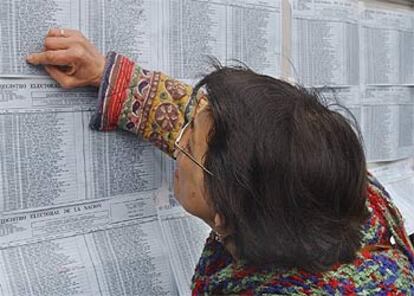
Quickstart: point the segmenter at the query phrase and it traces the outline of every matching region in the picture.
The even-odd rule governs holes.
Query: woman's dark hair
[[[260,266],[271,264],[281,269],[299,268],[315,272],[327,270],[334,264],[352,261],[361,244],[361,227],[368,217],[366,206],[366,163],[360,139],[346,118],[338,112],[328,109],[316,92],[265,75],[261,75],[243,67],[219,67],[196,84],[195,94],[201,86],[206,88],[213,125],[208,138],[208,148],[204,159],[206,167],[216,176],[205,175],[205,187],[215,209],[223,217],[227,228],[233,230],[232,238],[240,257],[253,265]]]

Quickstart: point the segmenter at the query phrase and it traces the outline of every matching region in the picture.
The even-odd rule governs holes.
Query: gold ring
[[[64,29],[61,29],[60,31],[60,35],[61,37],[65,37],[64,32],[65,34]]]

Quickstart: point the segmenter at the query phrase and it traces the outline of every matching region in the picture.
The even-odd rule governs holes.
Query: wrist
[[[104,56],[100,56],[98,61],[97,64],[96,74],[94,75],[93,76],[90,84],[95,87],[99,87],[100,86],[103,75],[105,68],[105,63],[106,61]]]

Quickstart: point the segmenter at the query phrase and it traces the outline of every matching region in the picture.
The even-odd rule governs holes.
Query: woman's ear
[[[214,225],[213,229],[216,233],[218,236],[220,241],[222,241],[222,239],[228,235],[228,234],[225,228],[225,225],[223,216],[216,212],[214,218]]]
[[[216,212],[214,218],[214,229],[220,233],[222,233],[224,230],[225,222],[223,216]]]

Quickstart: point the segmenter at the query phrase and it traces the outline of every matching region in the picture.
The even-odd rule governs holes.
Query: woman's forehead
[[[197,119],[198,115],[204,113],[208,104],[208,102],[206,94],[204,90],[202,89],[200,89],[197,93],[195,100],[196,101],[195,103],[194,110],[192,116],[192,120],[194,121]]]
[[[197,143],[197,144],[206,143],[208,134],[210,130],[212,122],[211,116],[209,111],[208,110],[207,105],[205,105],[195,116],[193,122],[192,131],[192,135],[193,141]]]
[[[208,105],[208,101],[206,91],[203,89],[199,89],[195,98],[195,104],[193,116],[195,116]]]

